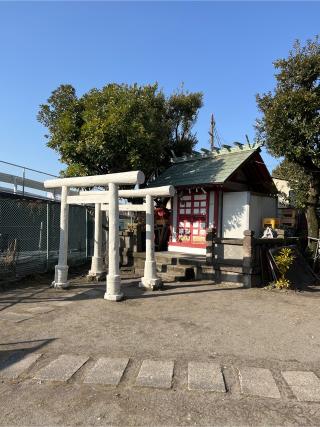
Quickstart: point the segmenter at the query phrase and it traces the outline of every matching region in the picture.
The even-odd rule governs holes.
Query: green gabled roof
[[[187,186],[205,184],[222,184],[255,152],[261,149],[256,147],[243,146],[242,148],[238,147],[233,147],[229,150],[223,149],[217,154],[211,154],[203,156],[199,155],[183,160],[178,160],[147,186],[151,187],[167,185],[180,186]]]

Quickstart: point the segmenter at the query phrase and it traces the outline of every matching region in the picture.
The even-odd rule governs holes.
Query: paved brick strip
[[[84,383],[100,384],[109,385],[118,385],[120,381],[129,362],[129,358],[100,358],[96,363],[92,369],[88,372],[84,379]]]
[[[143,360],[140,370],[136,379],[135,385],[138,386],[155,388],[170,389],[172,385],[172,381],[174,366],[174,361],[165,361]]]
[[[56,359],[46,366],[41,369],[34,377],[36,379],[46,381],[67,381],[88,361],[88,357],[69,355],[61,355]]]
[[[188,389],[191,390],[209,391],[226,393],[226,389],[224,380],[222,372],[220,366],[214,363],[198,362],[189,362],[188,367]]]
[[[271,398],[280,399],[280,393],[270,370],[263,368],[258,368],[244,367],[239,370],[239,376],[241,392],[243,395]]]
[[[30,377],[29,370],[34,371],[33,378],[37,380],[65,382],[71,379],[74,374],[88,361],[90,357],[75,355],[61,355],[37,371],[36,363],[42,354],[17,351],[5,359],[0,361],[0,379],[15,380],[24,374]],[[245,396],[251,396],[263,398],[281,399],[281,394],[270,370],[265,368],[243,367],[238,370],[241,394]],[[220,365],[213,362],[197,362],[193,361],[188,363],[188,390],[194,391],[226,393],[226,386]],[[97,384],[113,386],[118,386],[121,381],[129,363],[129,358],[114,358],[100,357],[90,369],[84,369],[83,384]],[[133,383],[135,387],[142,387],[166,389],[171,389],[174,375],[174,361],[162,360],[143,360],[140,369]],[[320,380],[312,371],[283,371],[281,374],[297,400],[305,402],[320,402]]]
[[[308,371],[286,371],[281,373],[282,375],[291,389],[293,393],[299,401],[305,401],[320,402],[320,381],[318,377],[312,372]]]

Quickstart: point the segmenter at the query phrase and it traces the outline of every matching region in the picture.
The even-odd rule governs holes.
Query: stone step
[[[243,283],[243,276],[244,275],[230,272],[222,272],[220,273],[216,273],[214,279],[217,283],[225,282],[236,283]]]
[[[165,272],[167,271],[167,267],[169,267],[165,264],[159,263],[157,262],[156,264],[157,272]]]
[[[215,262],[213,265],[214,267],[230,271],[242,271],[243,263],[243,262],[244,261],[235,259],[237,260],[226,259],[226,260],[218,262]]]
[[[222,268],[216,269],[211,266],[203,266],[195,271],[195,276],[196,280],[213,280],[217,283],[226,282],[234,283],[238,283],[243,284],[243,277],[242,268]]]
[[[226,282],[243,284],[243,273],[242,260],[225,260],[222,262],[215,262],[215,265],[207,265],[206,260],[204,256],[196,255],[178,254],[169,252],[165,253],[161,252],[162,253],[155,253],[156,263],[156,268],[159,275],[164,275],[162,279],[168,282],[187,280],[205,280],[216,281],[217,283]],[[135,260],[135,273],[143,275],[145,257],[145,253],[134,254]]]
[[[194,267],[190,266],[172,265],[168,265],[167,267],[167,271],[168,273],[176,275],[185,277],[186,280],[190,280],[195,278],[195,274]]]
[[[195,278],[197,280],[208,280],[213,281],[215,280],[215,276],[214,273],[208,273],[198,272]]]
[[[155,256],[156,260],[157,263],[161,263],[167,265],[175,265],[179,262],[178,261],[177,257],[169,255],[169,252],[168,255],[166,255],[161,253],[157,254],[156,252]]]
[[[145,260],[141,258],[137,258],[136,260],[135,258],[134,265],[138,268],[144,268]]]
[[[200,256],[196,257],[181,257],[177,260],[179,265],[184,265],[196,267],[201,267],[206,262],[205,257],[201,257]]]
[[[205,265],[201,266],[201,271],[206,273],[217,272],[229,272],[241,274],[243,273],[243,269],[242,266],[233,266],[223,265],[219,264],[221,265],[214,265],[216,266],[209,265]]]
[[[163,282],[169,283],[185,281],[186,280],[185,276],[178,276],[173,274],[167,273],[159,273],[159,277],[163,280]]]
[[[135,274],[136,275],[140,277],[143,277],[144,273],[144,268],[135,268],[134,272]]]
[[[182,281],[191,280],[194,278],[193,273],[194,275],[193,271],[187,273],[187,278],[185,271],[178,273],[180,272],[175,272],[174,270],[168,271],[162,271],[162,272],[157,269],[157,273],[160,278],[165,282],[170,283],[177,281]],[[142,268],[135,268],[134,272],[136,276],[141,277],[144,275],[144,269]],[[173,267],[175,266],[170,266]]]
[[[136,259],[141,259],[145,260],[145,252],[133,252],[133,257]]]
[[[218,283],[225,282],[236,283],[243,284],[243,274],[239,273],[224,271],[215,270],[211,267],[207,267],[204,269],[198,269],[181,272],[175,270],[178,266],[168,266],[169,270],[160,272],[162,271],[157,270],[159,277],[161,277],[163,281],[171,283],[175,281],[198,280],[207,280],[214,281]],[[138,277],[142,277],[144,274],[144,268],[135,268],[134,274]]]

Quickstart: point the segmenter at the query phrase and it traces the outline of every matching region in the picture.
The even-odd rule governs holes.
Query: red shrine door
[[[177,241],[181,243],[193,246],[201,245],[205,244],[206,236],[206,231],[208,220],[208,194],[198,193],[192,193],[180,197],[178,201],[178,214]]]

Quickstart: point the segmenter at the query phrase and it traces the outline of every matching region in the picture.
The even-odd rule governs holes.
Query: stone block
[[[100,358],[86,376],[83,383],[89,383],[109,385],[118,385],[128,364],[129,360],[128,358]]]
[[[157,388],[170,389],[172,385],[172,381],[174,365],[174,361],[164,361],[144,360],[142,364],[138,375],[136,381],[137,386]]]
[[[320,380],[313,372],[307,371],[286,371],[281,373],[287,383],[290,387],[293,393],[299,401],[320,402]]]
[[[244,367],[239,370],[239,377],[240,383],[241,393],[248,396],[253,396],[280,399],[280,393],[270,370],[263,368],[258,368]]]
[[[206,362],[189,362],[188,367],[188,389],[191,390],[209,391],[226,393],[225,383],[222,372],[220,366],[214,363]]]
[[[34,377],[35,379],[47,381],[59,381],[64,382],[69,380],[83,365],[89,358],[84,356],[66,355],[61,355],[56,359],[40,370]]]

